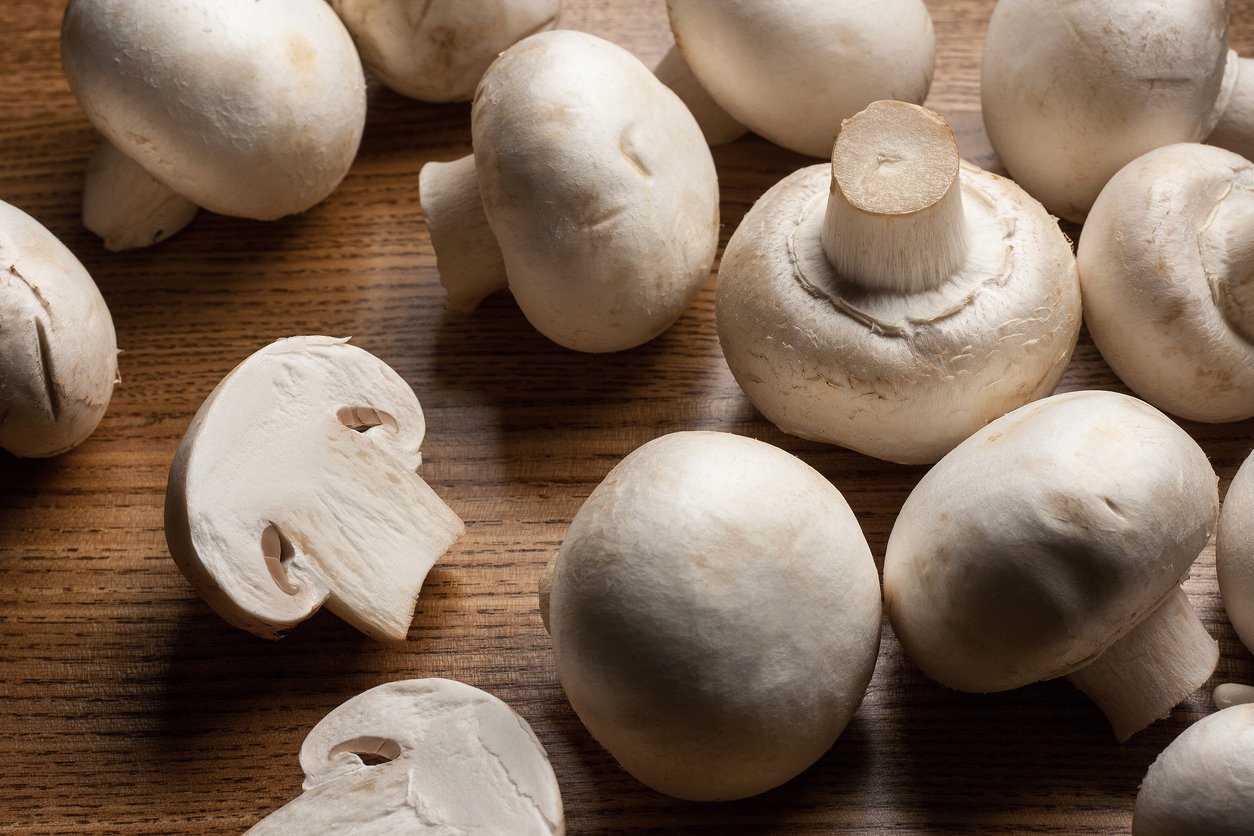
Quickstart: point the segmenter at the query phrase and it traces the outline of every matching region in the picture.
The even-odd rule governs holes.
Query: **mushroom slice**
[[[1220,515],[1216,544],[1216,568],[1218,585],[1227,614],[1238,636],[1247,648],[1254,649],[1254,454],[1251,454],[1241,466],[1228,489]]]
[[[425,574],[464,530],[460,520],[416,473],[425,426],[420,404],[407,384],[382,361],[340,339],[309,335],[280,340],[255,353],[225,377],[201,407],[183,439],[170,471],[165,514],[167,540],[173,559],[206,600],[227,622],[264,637],[275,637],[316,611],[324,602],[335,613],[375,639],[404,640]]]
[[[368,690],[337,707],[312,729],[301,748],[300,761],[306,777],[303,794],[246,831],[251,835],[346,832],[366,834],[449,833],[486,836],[560,836],[565,832],[564,815],[558,784],[543,747],[526,722],[499,699],[470,685],[444,679],[394,681]]]

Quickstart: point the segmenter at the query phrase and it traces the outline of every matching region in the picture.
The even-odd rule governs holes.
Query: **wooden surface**
[[[664,432],[696,428],[728,430],[779,444],[819,469],[846,494],[880,560],[895,513],[924,469],[895,466],[783,435],[757,416],[732,379],[720,355],[713,323],[713,279],[672,331],[642,348],[615,356],[582,356],[561,349],[532,331],[507,295],[496,296],[471,318],[447,316],[417,198],[419,166],[469,152],[469,107],[414,103],[371,84],[369,121],[359,160],[331,199],[304,216],[265,225],[204,214],[180,236],[149,251],[110,255],[77,222],[84,161],[97,141],[59,70],[57,32],[62,2],[8,0],[0,5],[0,196],[39,218],[79,255],[100,285],[118,326],[123,381],[97,434],[73,453],[52,461],[0,461],[0,833],[192,833],[241,831],[301,791],[297,752],[307,730],[332,707],[368,687],[399,678],[444,675],[499,695],[527,718],[548,749],[563,788],[570,832],[1127,833],[1136,787],[1153,757],[1187,725],[1212,710],[1209,685],[1151,729],[1118,746],[1098,710],[1064,681],[991,696],[956,694],[930,682],[905,660],[887,625],[876,674],[860,711],[834,748],[809,771],[776,791],[739,803],[708,805],[677,802],[641,787],[590,739],[562,696],[536,607],[535,582],[585,495],[625,453]],[[273,644],[229,627],[202,603],[168,557],[161,525],[165,479],[177,442],[203,398],[232,366],[272,338],[305,333],[345,335],[391,364],[418,391],[429,422],[423,475],[466,521],[467,533],[428,578],[407,643],[394,647],[376,644],[324,612]],[[929,0],[938,36],[938,67],[930,103],[968,127],[978,126],[978,66],[991,0]],[[670,44],[661,0],[567,0],[566,26],[606,35],[652,63]],[[724,242],[752,201],[774,182],[809,161],[751,137],[715,152],[723,193]],[[1209,547],[1185,588],[1223,651],[1214,681],[1254,682],[1254,664],[1223,617]],[[1223,426],[1186,425],[1210,455],[1225,488],[1254,439],[1254,422]],[[1122,388],[1084,337],[1062,388]],[[1254,52],[1254,0],[1233,1],[1233,45]]]

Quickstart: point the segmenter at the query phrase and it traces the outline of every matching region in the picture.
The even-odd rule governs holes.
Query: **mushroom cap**
[[[1217,480],[1206,456],[1190,436],[1154,408],[1126,395],[1100,390],[1056,395],[1012,411],[963,442],[925,475],[903,505],[889,538],[884,566],[885,602],[892,625],[908,656],[932,679],[957,690],[986,694],[1068,674],[1085,666],[1134,627],[1176,589],[1212,534],[1218,509]]]
[[[1132,161],[1110,180],[1094,205],[1081,237],[1078,253],[1085,321],[1097,347],[1116,374],[1137,394],[1159,408],[1191,420],[1222,422],[1254,417],[1254,275],[1250,264],[1251,236],[1254,232],[1254,164],[1229,151],[1206,145],[1182,144],[1156,149]],[[1246,285],[1244,306],[1236,288]]]
[[[981,86],[983,120],[992,145],[1013,178],[1052,213],[1076,222],[1083,220],[1106,181],[1131,160],[1158,146],[1203,140],[1213,128],[1227,59],[1227,3],[1223,0],[1143,0],[1113,3],[1108,0],[1000,0],[994,9],[985,42]]]
[[[832,174],[828,164],[798,170],[768,191],[746,215],[728,243],[721,262],[716,303],[719,338],[729,367],[754,405],[779,428],[794,435],[844,446],[876,457],[904,463],[933,462],[987,422],[1023,404],[1051,393],[1061,378],[1078,336],[1081,312],[1074,258],[1065,236],[1038,203],[1011,182],[964,162],[959,175],[970,243],[965,266],[935,290],[906,294],[864,290],[835,273],[821,249],[820,237]]]
[[[592,352],[624,350],[650,340],[672,325],[708,276],[718,244],[719,196],[716,172],[701,130],[682,102],[629,52],[584,32],[554,31],[534,35],[510,48],[492,65],[479,86],[472,111],[472,132],[477,172],[486,215],[501,247],[512,292],[529,321],[549,338],[568,348]]]
[[[564,815],[558,784],[545,750],[524,719],[497,698],[472,686],[446,679],[394,681],[362,692],[331,711],[308,733],[299,758],[306,777],[303,794],[249,829],[250,835],[349,832],[356,834],[441,833],[530,836],[561,836],[564,832]],[[385,760],[368,766],[361,755]]]
[[[425,573],[464,531],[461,522],[416,473],[426,424],[418,400],[406,382],[378,358],[337,338],[309,336],[279,340],[251,355],[222,380],[199,409],[175,456],[167,486],[165,529],[172,558],[205,599],[229,623],[264,637],[274,637],[313,614],[324,602],[333,612],[374,638],[400,640],[406,636]]]
[[[663,436],[638,448],[613,469],[576,514],[553,568],[549,616],[559,679],[573,707],[594,737],[636,778],[662,793],[693,800],[725,800],[757,794],[787,781],[808,767],[831,746],[860,704],[878,653],[881,608],[876,567],[856,519],[838,490],[801,460],[762,442],[724,433],[684,432]]]
[[[118,375],[116,338],[113,322],[104,299],[83,265],[55,236],[29,215],[9,204],[0,201],[0,447],[20,457],[45,457],[65,452],[85,440],[96,428],[107,409]]]
[[[1246,647],[1254,649],[1254,454],[1251,454],[1240,468],[1229,487],[1223,504],[1218,527],[1216,546],[1216,562],[1217,578],[1223,602],[1230,621]]]
[[[1137,795],[1132,826],[1132,836],[1248,836],[1254,823],[1254,705],[1244,704],[1231,707],[1205,717],[1184,731],[1164,750],[1150,767]]]
[[[736,120],[778,145],[810,156],[827,157],[842,122],[876,100],[895,99],[920,104],[929,91],[934,65],[935,39],[931,19],[922,0],[881,0],[873,4],[819,0],[668,0],[667,7],[674,37],[694,75],[717,102]]]
[[[561,0],[330,0],[332,6],[352,35],[366,69],[394,91],[413,98],[433,102],[469,101],[482,75],[497,56],[514,43],[534,33],[552,28],[557,22]]]
[[[171,189],[204,208],[224,214],[267,220],[307,210],[327,196],[346,174],[356,154],[365,123],[365,77],[349,34],[324,0],[183,0],[177,4],[144,0],[70,0],[62,26],[62,63],[68,83],[94,126],[115,145]]]

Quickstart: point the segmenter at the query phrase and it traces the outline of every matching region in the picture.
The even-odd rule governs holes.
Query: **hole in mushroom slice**
[[[1216,569],[1218,585],[1228,617],[1242,643],[1248,648],[1254,649],[1254,453],[1240,467],[1227,491],[1220,516],[1216,541]]]
[[[305,774],[304,793],[248,830],[251,835],[342,832],[498,834],[560,836],[564,831],[564,816],[558,784],[544,749],[525,721],[499,699],[468,685],[442,678],[393,682],[370,689],[333,710],[311,730],[301,749],[300,762]]]
[[[406,636],[425,573],[464,531],[460,520],[416,473],[426,423],[411,387],[382,361],[340,339],[312,336],[280,340],[255,353],[230,373],[202,405],[183,439],[171,469],[166,500],[166,535],[172,557],[205,599],[226,621],[263,637],[275,637],[315,612],[324,602],[335,613],[374,638],[400,641]]]
[[[960,161],[952,133],[941,116],[915,105],[883,100],[848,120],[834,147],[831,164],[803,168],[769,190],[747,214],[729,242],[721,262],[716,303],[719,338],[730,369],[756,408],[785,432],[846,447],[896,462],[931,463],[988,421],[1054,390],[1074,349],[1081,320],[1081,300],[1070,243],[1041,206],[1011,182]]]
[[[1189,435],[1148,404],[1118,393],[1087,391],[1054,396],[1014,410],[963,442],[926,474],[909,496],[892,528],[884,565],[885,602],[892,625],[909,658],[934,680],[957,690],[989,694],[1064,675],[1098,703],[1121,741],[1161,717],[1207,680],[1218,660],[1218,646],[1202,626],[1179,586],[1212,534],[1218,510],[1217,480],[1206,456]]]

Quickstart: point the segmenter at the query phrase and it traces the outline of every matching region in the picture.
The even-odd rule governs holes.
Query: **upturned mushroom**
[[[907,499],[891,531],[884,566],[884,599],[893,628],[909,658],[936,682],[961,691],[991,694],[1064,675],[1099,705],[1121,741],[1163,716],[1208,679],[1218,660],[1218,647],[1198,619],[1180,586],[1213,531],[1218,510],[1217,480],[1206,456],[1190,436],[1155,409],[1134,398],[1113,392],[1085,391],[1054,396],[1023,407],[999,419],[963,442],[926,474]]]
[[[10,204],[0,202],[0,447],[22,458],[59,455],[81,443],[96,429],[107,408],[118,376],[116,335],[109,309],[90,275],[73,254],[39,222]]]
[[[1214,422],[1236,421],[1254,416],[1254,164],[1231,152],[1206,145],[1182,144],[1156,149],[1128,164],[1106,184],[1092,209],[1081,236],[1078,257],[1085,321],[1094,341],[1111,368],[1138,395],[1161,409],[1191,420]]]
[[[463,532],[462,522],[416,473],[426,424],[418,400],[403,379],[379,359],[341,339],[308,335],[279,340],[247,358],[220,382],[198,411],[178,449],[169,475],[165,511],[166,536],[172,558],[208,604],[231,624],[263,637],[274,638],[326,605],[331,611],[375,639],[398,641],[405,639],[425,574]]]
[[[1254,453],[1241,466],[1228,489],[1220,515],[1216,544],[1216,568],[1218,585],[1228,617],[1243,644],[1248,648],[1254,649]]]
[[[246,831],[251,836],[326,833],[454,833],[469,836],[562,836],[565,831],[563,807],[557,782],[545,750],[527,723],[501,700],[472,686],[446,679],[394,681],[363,692],[334,709],[311,730],[300,751],[300,765],[305,774],[303,794]]]
[[[728,800],[765,792],[804,771],[834,743],[858,707],[871,676],[879,646],[881,610],[877,571],[859,524],[839,491],[801,460],[765,443],[725,433],[681,432],[655,439],[625,457],[591,494],[576,515],[554,563],[546,603],[559,679],[576,713],[595,738],[638,780],[667,795],[696,800]]]
[[[609,42],[584,33],[555,31],[534,35],[507,50],[489,69],[478,89],[472,111],[473,158],[424,165],[420,175],[420,198],[451,312],[468,313],[490,293],[508,286],[528,320],[548,338],[575,351],[604,352],[628,349],[656,337],[677,319],[709,274],[718,242],[719,198],[716,171],[702,132],[683,103],[633,56]]]
[[[923,0],[882,0],[874,4],[825,0],[668,0],[667,7],[674,38],[694,76],[728,115],[781,147],[812,156],[827,157],[842,122],[878,99],[898,99],[919,104],[928,96],[934,65],[935,38],[931,20]]]
[[[90,121],[120,153],[105,152],[93,161],[85,190],[84,221],[113,248],[144,246],[166,238],[190,221],[196,206],[227,215],[267,220],[305,211],[328,196],[348,172],[363,133],[366,106],[364,73],[350,36],[324,0],[188,0],[178,3],[154,3],[149,0],[70,0],[61,32],[62,63],[67,80]],[[138,202],[135,183],[141,183],[152,204]]]
[[[1013,178],[1054,214],[1081,223],[1106,182],[1127,163],[1156,147],[1178,143],[1212,141],[1248,156],[1254,154],[1254,69],[1228,49],[1228,3],[1223,0],[1140,0],[1134,3],[1113,3],[1108,0],[999,0],[992,15],[985,44],[981,85],[982,111],[990,142]]]
[[[1238,705],[1205,717],[1187,729],[1166,748],[1149,768],[1136,798],[1132,826],[1132,836],[1248,836],[1254,826],[1254,705]]]
[[[433,102],[469,101],[488,66],[502,51],[531,34],[553,28],[559,17],[561,0],[330,0],[332,6],[352,35],[366,69],[393,90],[408,97]]]
[[[1012,183],[961,161],[950,129],[940,116],[913,104],[879,101],[845,123],[829,164],[803,168],[769,190],[749,211],[728,244],[721,263],[716,307],[719,338],[729,367],[756,408],[785,432],[850,448],[899,463],[933,462],[988,421],[1054,390],[1076,344],[1081,318],[1079,287],[1070,243],[1040,205]]]

